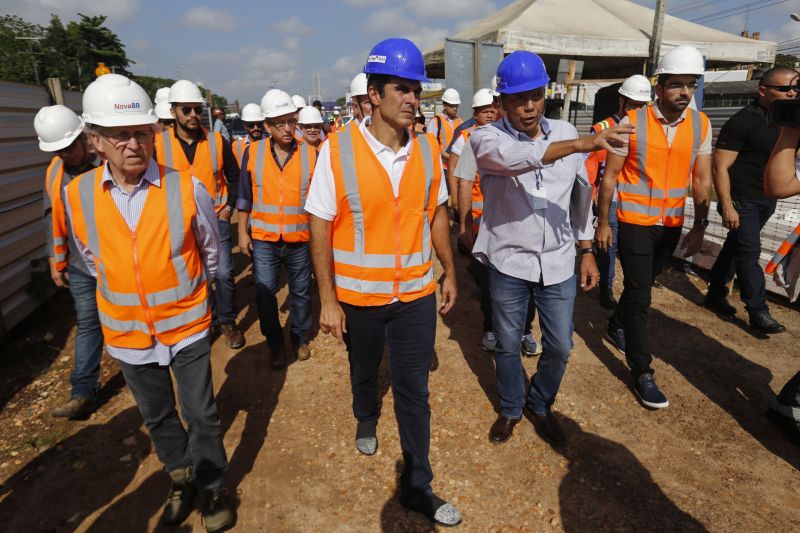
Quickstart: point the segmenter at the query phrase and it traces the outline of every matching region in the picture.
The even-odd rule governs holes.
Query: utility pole
[[[29,53],[31,57],[32,64],[35,76],[36,84],[40,86],[40,79],[39,75],[38,66],[35,56],[37,53],[33,51],[32,43],[30,42],[34,40],[38,42],[42,38],[38,37],[15,37],[16,40],[23,40],[27,41]]]
[[[666,6],[666,0],[657,0],[655,12],[654,23],[650,41],[648,75],[652,76],[655,70],[659,60]]]

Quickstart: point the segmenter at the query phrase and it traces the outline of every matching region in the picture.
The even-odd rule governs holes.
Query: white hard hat
[[[273,118],[287,114],[296,112],[297,108],[294,103],[291,96],[287,93],[279,89],[271,89],[261,98],[261,108],[266,118]]]
[[[155,97],[154,103],[157,104],[162,101],[169,103],[169,95],[170,87],[162,87],[157,90]]]
[[[298,120],[298,123],[306,125],[321,124],[323,121],[321,114],[317,108],[312,106],[307,106],[300,109]]]
[[[263,122],[265,119],[265,117],[261,107],[257,104],[253,103],[247,103],[242,109],[241,121],[246,122]]]
[[[340,113],[338,110],[334,110],[333,114],[337,116],[341,114]]]
[[[490,89],[493,97],[495,96],[499,96],[500,92],[499,94],[496,90],[497,86],[497,77],[498,76],[494,75],[491,81],[490,85]]]
[[[169,103],[196,103],[201,104],[205,102],[198,86],[189,80],[178,80],[170,87],[168,99]]]
[[[160,101],[155,104],[155,113],[158,119],[165,120],[174,120],[174,117],[171,112],[171,104],[166,101]]]
[[[70,109],[62,105],[54,105],[41,108],[34,118],[34,128],[39,140],[39,148],[46,152],[54,152],[68,147],[83,131],[84,123],[82,119]]]
[[[651,99],[651,86],[650,82],[645,76],[638,74],[626,78],[618,90],[618,93],[626,97],[639,102],[649,102]]]
[[[367,87],[367,75],[364,73],[358,73],[352,80],[350,84],[349,91],[351,97],[367,95],[368,94]]]
[[[300,109],[306,106],[306,104],[305,99],[301,96],[296,94],[291,97],[291,98],[296,108]]]
[[[457,105],[461,104],[460,97],[458,91],[452,88],[450,88],[445,90],[442,96],[442,101],[449,104],[453,105]]]
[[[112,73],[101,76],[89,85],[84,92],[82,102],[84,122],[104,127],[125,126],[152,124],[157,122],[152,103],[145,90],[137,83],[122,75]]]
[[[667,74],[703,75],[704,70],[704,59],[698,50],[691,46],[685,45],[681,45],[670,51],[661,58],[654,75]]]
[[[477,91],[474,95],[472,101],[472,107],[473,109],[484,106],[493,104],[494,96],[492,90],[487,88],[484,88]]]

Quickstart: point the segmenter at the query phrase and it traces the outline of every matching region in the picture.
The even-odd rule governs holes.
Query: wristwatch
[[[588,254],[596,254],[596,250],[594,246],[592,246],[588,248],[580,248],[580,255],[582,256]]]
[[[695,219],[693,226],[700,227],[700,228],[705,229],[709,226],[709,222],[708,218],[703,218],[701,219]]]

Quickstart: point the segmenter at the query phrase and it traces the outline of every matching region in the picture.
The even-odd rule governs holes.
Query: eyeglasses
[[[787,93],[793,91],[798,91],[798,85],[764,85],[764,86],[775,90],[780,92]]]
[[[280,129],[285,129],[283,128],[289,127],[293,129],[297,127],[298,123],[297,119],[289,119],[291,120],[286,120],[279,122],[274,122],[270,121],[268,122],[270,126]]]
[[[180,108],[181,112],[185,115],[190,115],[192,111],[194,111],[196,115],[202,115],[203,111],[203,110],[202,106],[180,106]]]
[[[152,129],[145,131],[138,131],[134,132],[124,131],[116,131],[109,135],[100,134],[116,146],[123,144],[128,144],[133,137],[138,144],[148,142],[152,139],[153,133]]]
[[[664,85],[667,90],[680,90],[684,88],[684,87],[689,90],[695,90],[698,86],[697,82],[682,83],[676,82],[672,82]]]

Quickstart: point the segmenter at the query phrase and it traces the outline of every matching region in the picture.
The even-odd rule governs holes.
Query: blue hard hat
[[[422,53],[412,41],[402,38],[390,38],[377,43],[370,52],[366,63],[363,68],[363,72],[367,74],[381,74],[425,82],[430,82],[426,75],[425,65]]]
[[[511,94],[523,92],[539,88],[548,84],[550,80],[543,61],[539,55],[528,51],[514,51],[503,59],[497,68],[497,86],[496,91],[502,94]]]

